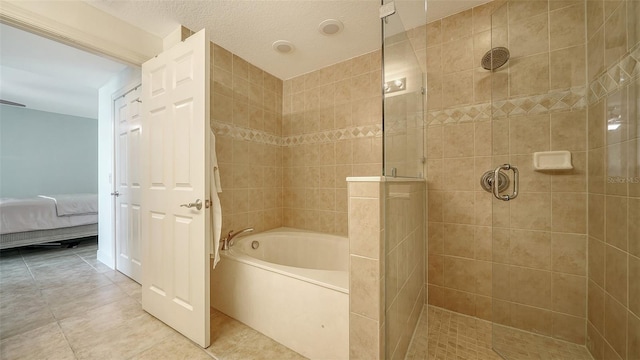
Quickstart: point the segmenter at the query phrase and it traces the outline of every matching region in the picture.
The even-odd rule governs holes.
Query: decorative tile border
[[[258,130],[239,127],[229,124],[215,121],[211,121],[213,131],[215,135],[225,136],[230,137],[235,140],[240,140],[249,141],[271,145],[280,146],[283,144],[282,137]]]
[[[640,75],[640,45],[639,45],[619,62],[613,66],[589,84],[588,100],[589,104],[595,103],[612,93],[625,86]]]
[[[372,125],[352,127],[341,129],[324,131],[315,133],[287,136],[283,137],[271,134],[258,130],[239,127],[229,124],[213,121],[211,122],[214,133],[217,135],[230,137],[235,140],[240,140],[256,142],[270,145],[286,147],[331,142],[358,138],[377,137],[382,136],[382,125]]]
[[[490,121],[491,111],[490,103],[483,103],[474,105],[448,109],[431,111],[427,113],[427,124],[428,126],[474,122]]]
[[[427,113],[427,125],[431,126],[453,124],[471,122],[479,122],[488,121],[492,118],[500,118],[510,116],[514,116],[531,115],[578,109],[582,109],[586,107],[586,87],[577,87],[566,90],[553,91],[545,94],[521,97],[496,101],[492,103],[485,103],[448,109],[431,111]]]

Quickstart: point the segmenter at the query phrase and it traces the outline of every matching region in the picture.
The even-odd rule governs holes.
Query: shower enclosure
[[[381,85],[383,94],[383,172],[385,179],[383,187],[384,225],[383,253],[384,257],[384,299],[383,303],[384,319],[384,347],[380,353],[387,359],[404,359],[425,303],[425,222],[425,183],[423,177],[424,151],[424,103],[425,95],[426,5],[425,1],[385,1],[381,13],[382,22],[383,62],[383,81]]]
[[[595,0],[568,2],[510,0],[494,10],[491,19],[491,47],[507,47],[511,54],[509,62],[491,72],[492,157],[490,171],[499,170],[509,179],[509,185],[492,200],[492,295],[493,349],[506,359],[562,358],[588,359],[584,345],[595,359],[638,358],[640,295],[635,279],[640,271],[640,233],[638,229],[640,208],[639,77],[639,6],[637,1],[608,2]],[[513,199],[515,174],[513,167],[519,170],[518,196]]]

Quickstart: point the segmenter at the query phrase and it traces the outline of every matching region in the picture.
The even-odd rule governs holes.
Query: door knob
[[[112,196],[116,196],[116,197],[120,196],[120,193],[117,191],[111,193]]]
[[[184,207],[189,208],[195,207],[197,210],[201,210],[202,208],[202,203],[200,199],[197,199],[195,202],[186,204],[181,204],[180,207]]]

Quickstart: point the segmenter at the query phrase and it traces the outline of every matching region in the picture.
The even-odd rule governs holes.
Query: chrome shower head
[[[490,50],[482,56],[481,64],[484,69],[489,70],[493,70],[497,69],[505,64],[509,60],[510,54],[508,49],[504,47],[495,47]]]

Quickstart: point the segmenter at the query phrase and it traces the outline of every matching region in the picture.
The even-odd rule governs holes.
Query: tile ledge
[[[348,182],[418,182],[422,183],[426,180],[422,178],[406,178],[398,177],[392,178],[394,177],[374,176],[366,176],[362,177],[347,177],[346,180]]]

